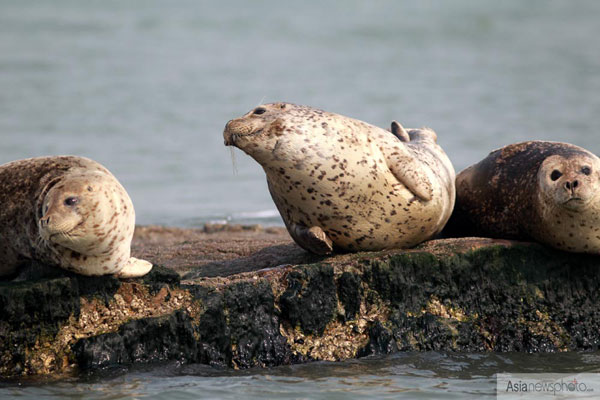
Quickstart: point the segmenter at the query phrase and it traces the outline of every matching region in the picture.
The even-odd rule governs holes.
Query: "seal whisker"
[[[236,161],[234,148],[233,147],[229,147],[231,160],[232,164],[233,175],[237,176],[238,174],[237,166]]]

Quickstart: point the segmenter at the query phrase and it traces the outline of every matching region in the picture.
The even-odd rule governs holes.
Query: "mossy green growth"
[[[337,360],[380,353],[427,350],[540,352],[600,349],[600,257],[565,253],[537,245],[463,239],[436,243],[410,251],[395,250],[328,257],[318,263],[290,266],[225,277],[209,278],[182,285],[172,271],[158,268],[142,280],[122,281],[113,278],[95,279],[61,277],[0,284],[0,369],[3,376],[61,370],[61,363],[85,369],[173,360],[235,368],[264,367],[315,360]],[[57,338],[68,344],[60,355],[47,346]]]

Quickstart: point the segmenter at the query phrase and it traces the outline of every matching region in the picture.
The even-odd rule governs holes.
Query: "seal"
[[[135,213],[130,197],[114,176],[100,164],[87,158],[71,156],[33,158],[15,161],[0,166],[0,276],[13,275],[24,261],[33,260],[56,266],[84,275],[98,275],[113,274],[119,277],[137,277],[146,274],[152,267],[151,263],[130,256],[130,247],[135,225]]]
[[[585,149],[566,143],[539,141],[529,141],[510,145],[494,151],[478,163],[467,168],[458,174],[456,181],[457,199],[455,210],[446,232],[452,236],[486,236],[496,238],[536,241],[565,251],[600,254],[600,159]]]
[[[264,169],[271,195],[292,238],[304,249],[317,254],[327,254],[335,250],[354,251],[412,247],[436,235],[444,226],[451,214],[455,195],[454,181],[455,173],[451,163],[441,148],[437,145],[435,132],[429,129],[406,130],[397,122],[392,123],[391,132],[355,119],[309,107],[287,103],[273,103],[259,106],[241,117],[228,122],[224,131],[225,144],[238,147],[257,161]]]

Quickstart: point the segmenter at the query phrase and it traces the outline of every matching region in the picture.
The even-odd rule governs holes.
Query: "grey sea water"
[[[568,141],[600,154],[600,1],[560,1],[354,1],[285,2],[261,1],[51,0],[0,0],[0,163],[27,157],[52,154],[75,154],[91,157],[106,165],[122,182],[134,199],[139,223],[193,226],[216,220],[270,224],[282,223],[270,199],[260,166],[239,151],[233,156],[223,145],[222,132],[225,123],[262,102],[285,101],[311,105],[386,127],[395,118],[408,127],[428,126],[436,130],[441,143],[458,170],[484,157],[492,149],[517,141],[536,139]],[[158,372],[137,371],[56,383],[9,384],[0,389],[0,397],[41,398],[340,398],[352,396],[374,398],[477,398],[494,393],[493,373],[508,370],[542,372],[598,370],[598,354],[502,355],[424,353],[399,355],[391,358],[238,372],[221,371],[199,366],[166,367]]]
[[[226,122],[263,102],[286,101],[315,106],[385,127],[395,118],[408,127],[430,126],[458,170],[484,157],[490,150],[512,142],[531,139],[566,140],[600,154],[600,22],[600,1],[566,1],[337,1],[301,2],[251,1],[59,0],[45,1],[0,0],[0,164],[19,158],[51,154],[87,155],[106,165],[120,179],[133,197],[139,223],[196,226],[208,220],[281,223],[267,192],[263,171],[254,161],[236,149],[234,167],[229,149],[223,146],[222,131]]]
[[[51,383],[33,382],[18,385],[14,383],[0,383],[0,397],[20,399],[78,399],[107,400],[147,398],[154,399],[242,399],[254,400],[275,399],[345,399],[350,398],[373,399],[476,399],[496,397],[496,372],[520,373],[547,372],[570,374],[581,373],[598,373],[600,363],[600,353],[520,354],[457,354],[438,352],[421,353],[399,353],[383,358],[367,358],[340,363],[315,363],[285,367],[239,371],[220,370],[202,365],[187,365],[168,364],[146,371],[139,369],[135,371],[119,370],[105,371],[90,377]]]

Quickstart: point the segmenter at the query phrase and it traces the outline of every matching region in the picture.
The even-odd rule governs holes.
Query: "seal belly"
[[[431,237],[439,228],[439,220],[431,216],[431,210],[438,208],[440,197],[436,197],[429,202],[422,202],[401,184],[394,177],[383,163],[375,163],[368,169],[359,167],[363,165],[362,160],[341,159],[337,169],[324,171],[320,163],[307,165],[311,179],[307,180],[304,171],[293,170],[267,171],[267,178],[271,195],[286,225],[297,224],[309,227],[317,226],[323,229],[332,240],[336,248],[349,251],[360,249],[375,250],[400,247],[411,247]]]

